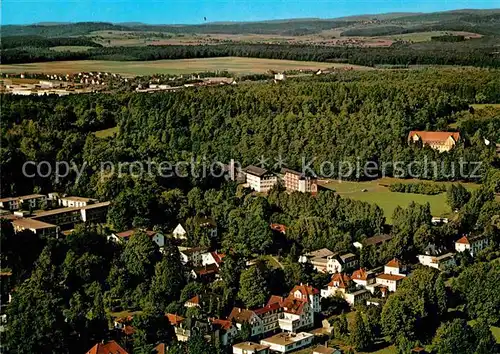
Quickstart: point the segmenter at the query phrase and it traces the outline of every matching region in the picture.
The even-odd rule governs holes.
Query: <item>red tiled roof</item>
[[[282,233],[286,233],[286,226],[282,224],[272,223],[271,225],[270,223],[270,228],[275,231]]]
[[[386,265],[388,267],[390,267],[399,268],[401,264],[400,262],[397,258],[393,258],[393,259],[389,261]]]
[[[167,349],[165,343],[159,343],[154,349],[155,352],[156,350],[156,354],[165,354],[167,353]]]
[[[180,324],[180,323],[184,321],[184,318],[175,314],[166,313],[168,314],[164,315],[167,317],[171,325],[176,326]]]
[[[460,133],[458,132],[445,132],[425,131],[411,131],[408,136],[408,140],[412,139],[414,135],[418,135],[421,139],[423,143],[438,142],[444,142],[451,136],[454,140],[455,142],[459,140],[460,138]]]
[[[217,264],[221,264],[223,259],[225,256],[225,254],[215,252],[211,252],[211,254]]]
[[[271,295],[271,296],[267,304],[267,305],[271,305],[276,303],[280,303],[284,301],[284,298],[280,296],[275,295]]]
[[[92,347],[87,353],[88,354],[111,354],[109,353],[116,354],[128,354],[128,352],[124,349],[117,343],[115,341],[111,341],[104,344],[103,343],[99,343]]]
[[[301,301],[298,299],[292,298],[288,298],[283,302],[282,307],[283,307],[285,312],[289,313],[298,314],[300,315],[306,302],[305,301]]]
[[[352,277],[352,279],[367,280],[368,278],[368,273],[365,268],[361,268],[353,272]]]
[[[114,234],[118,237],[123,238],[127,238],[133,235],[134,233],[139,232],[143,232],[150,237],[153,237],[157,232],[149,230],[144,231],[140,230],[128,230],[118,233]]]
[[[328,286],[341,288],[347,288],[348,286],[348,284],[351,280],[351,278],[347,275],[343,273],[335,273],[332,277],[330,282],[328,285]],[[337,281],[339,285],[334,285]]]
[[[308,299],[309,295],[314,295],[319,294],[319,290],[311,286],[302,284],[300,285],[296,285],[290,292],[290,294],[292,294],[296,292],[297,290],[301,292],[302,295],[306,295],[306,299],[308,302],[309,298]]]
[[[129,325],[125,325],[123,329],[123,331],[125,334],[126,335],[133,335],[135,333],[135,329],[134,327]]]
[[[396,281],[401,280],[405,278],[406,277],[402,275],[386,274],[382,273],[384,274],[381,274],[377,275],[377,279],[378,278],[391,281]]]
[[[218,325],[225,330],[229,330],[232,326],[232,322],[229,320],[225,320],[221,319],[211,318],[210,320],[214,325]]]
[[[217,274],[219,271],[219,269],[217,265],[215,264],[210,264],[204,266],[195,268],[193,269],[196,274],[200,276],[213,274]]]
[[[228,317],[228,320],[232,321],[233,319],[237,322],[239,323],[248,322],[254,313],[255,312],[247,309],[243,309],[236,307],[234,307]]]
[[[200,304],[200,299],[199,295],[197,295],[192,298],[186,301],[186,303],[190,303],[198,305]]]
[[[467,236],[464,235],[464,236],[460,238],[460,239],[456,241],[456,243],[465,244],[470,244],[469,240],[468,240]]]
[[[281,302],[274,302],[276,303],[268,304],[261,308],[254,310],[254,311],[257,315],[261,315],[266,313],[272,311],[279,309],[281,306]]]

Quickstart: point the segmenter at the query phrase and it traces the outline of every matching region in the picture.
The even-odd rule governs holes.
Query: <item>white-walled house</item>
[[[178,239],[183,240],[187,239],[187,233],[183,226],[179,223],[173,231],[172,234],[175,239]]]
[[[235,307],[233,309],[228,317],[228,321],[234,321],[239,331],[244,323],[249,323],[251,330],[251,337],[257,336],[263,333],[263,324],[262,320],[254,311],[246,309]]]
[[[489,244],[489,239],[485,236],[481,235],[475,236],[469,236],[465,235],[455,242],[455,248],[457,252],[462,252],[467,251],[473,256],[477,255],[481,251],[486,248]]]
[[[225,257],[225,254],[214,252],[206,252],[201,255],[202,257],[202,266],[210,265],[215,264],[219,269],[221,265],[224,257]]]
[[[332,274],[345,271],[351,269],[355,269],[359,263],[358,259],[356,255],[352,253],[346,253],[342,254],[333,252],[326,248],[323,248],[318,250],[307,253],[299,257],[299,263],[311,263],[316,270],[324,273],[326,272]]]
[[[442,249],[437,249],[434,245],[429,245],[424,251],[424,253],[417,256],[420,264],[434,268],[442,271],[452,267],[456,265],[454,257],[454,253],[448,252]]]
[[[197,267],[201,265],[203,259],[202,255],[207,252],[207,247],[188,247],[178,246],[179,252],[180,250],[181,261],[184,265],[188,263],[190,263],[192,266]]]
[[[407,270],[407,267],[401,261],[396,258],[394,258],[388,262],[384,267],[384,273],[386,274],[405,275]]]

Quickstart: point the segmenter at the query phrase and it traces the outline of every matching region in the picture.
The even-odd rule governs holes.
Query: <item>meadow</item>
[[[4,73],[35,73],[60,74],[96,71],[116,73],[128,77],[157,74],[186,74],[196,72],[223,70],[239,74],[264,73],[270,70],[278,71],[293,70],[311,70],[324,69],[333,67],[337,68],[352,67],[356,69],[371,69],[366,67],[344,64],[335,64],[323,62],[312,62],[287,60],[232,57],[219,57],[215,58],[187,59],[146,61],[114,61],[92,60],[58,61],[23,64],[0,65],[0,71]]]
[[[431,207],[432,216],[451,217],[453,214],[446,201],[446,193],[442,193],[437,195],[428,195],[408,193],[391,192],[387,186],[395,182],[408,183],[412,182],[417,183],[423,181],[413,180],[401,180],[387,177],[378,180],[362,182],[341,181],[333,180],[321,186],[325,188],[334,190],[341,196],[376,204],[383,208],[388,223],[392,223],[392,216],[396,206],[407,207],[412,201],[421,204],[429,203]],[[479,188],[479,185],[471,183],[462,183],[467,189],[472,190]],[[453,182],[436,182],[449,185]]]

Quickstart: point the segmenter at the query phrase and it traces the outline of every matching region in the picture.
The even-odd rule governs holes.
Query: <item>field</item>
[[[352,67],[356,69],[370,69],[370,68],[352,65],[320,62],[313,62],[285,60],[231,57],[220,57],[218,58],[187,59],[148,61],[105,61],[95,60],[59,61],[23,64],[0,65],[0,71],[4,73],[36,73],[59,74],[76,73],[84,71],[96,71],[116,73],[128,77],[157,74],[184,74],[196,72],[223,70],[239,74],[264,73],[269,70],[278,71],[308,69],[314,70],[318,69]]]
[[[493,108],[500,109],[500,103],[498,104],[471,104],[472,107],[477,110],[478,109]]]
[[[453,31],[432,31],[428,32],[418,32],[410,33],[395,35],[375,37],[373,38],[385,38],[395,40],[400,40],[416,42],[421,42],[430,41],[432,37],[436,36],[451,35],[462,35],[466,38],[480,38],[481,35],[474,33],[469,32]]]
[[[81,52],[89,50],[95,47],[87,46],[57,46],[55,47],[51,47],[50,49],[55,51],[62,52],[66,51],[73,52]]]
[[[383,186],[398,182],[409,183],[411,182],[420,182],[416,180],[400,180],[392,178],[383,178],[378,180],[365,182],[332,181],[322,186],[334,190],[341,196],[376,204],[383,208],[388,223],[392,223],[392,215],[394,210],[398,205],[402,207],[407,207],[409,203],[413,201],[420,204],[430,203],[432,215],[448,217],[453,214],[446,202],[446,194],[442,193],[437,195],[429,195],[405,193],[391,192],[388,187]],[[479,188],[479,184],[465,183],[463,185],[470,190]],[[452,182],[443,182],[448,185]],[[361,191],[366,189],[366,192]]]
[[[96,137],[101,138],[105,138],[113,136],[115,133],[118,134],[118,127],[113,127],[111,128],[105,129],[97,131],[94,133]]]

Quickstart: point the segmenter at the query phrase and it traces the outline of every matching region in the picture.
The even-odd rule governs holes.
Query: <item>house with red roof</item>
[[[102,343],[98,343],[91,348],[86,354],[129,354],[126,350],[121,347],[117,342],[113,341],[108,341],[110,342]]]
[[[489,244],[489,240],[486,236],[482,235],[473,236],[469,235],[465,235],[455,242],[455,248],[457,252],[463,252],[467,251],[473,256],[477,255],[481,251],[486,248]]]
[[[210,318],[209,320],[214,328],[212,328],[216,333],[218,330],[218,334],[220,341],[223,345],[227,345],[232,343],[234,338],[236,338],[238,331],[237,327],[231,321],[222,319]]]
[[[225,254],[216,252],[206,252],[201,255],[202,259],[202,266],[215,264],[216,266],[220,268],[221,264],[222,266],[223,259],[225,256]]]
[[[367,271],[366,268],[361,268],[353,272],[351,278],[354,283],[359,287],[365,288],[368,285],[375,283],[375,275],[372,271]]]
[[[411,131],[408,136],[408,144],[419,144],[422,146],[428,146],[437,151],[442,152],[449,151],[459,142],[460,138],[460,132],[445,132],[423,131]]]

